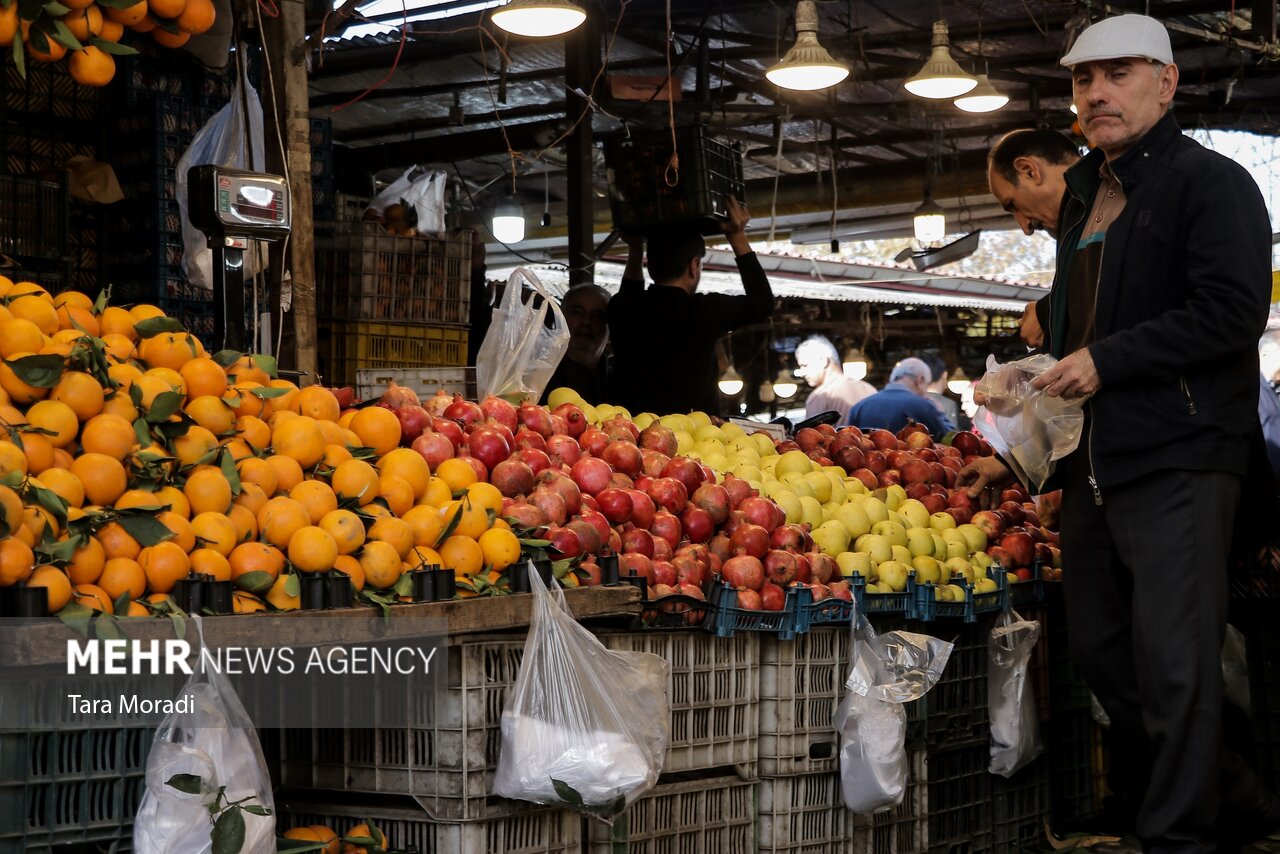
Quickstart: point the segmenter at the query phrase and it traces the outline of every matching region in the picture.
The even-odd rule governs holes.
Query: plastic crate
[[[928,750],[924,760],[925,776],[927,783],[928,851],[934,854],[974,854],[991,850],[994,831],[991,810],[991,776],[988,772],[989,748],[986,739],[974,743],[945,750]]]
[[[1008,584],[1008,592],[1009,606],[1019,611],[1043,604],[1046,596],[1045,585],[1053,582],[1046,582],[1038,578]]]
[[[320,227],[316,233],[317,316],[344,321],[391,321],[402,324],[465,325],[469,323],[471,264],[471,233],[442,236],[399,237],[390,235],[378,223],[342,222]]]
[[[847,852],[864,850],[869,836],[867,829],[842,802],[838,775],[830,771],[771,779],[762,779],[758,785],[759,815],[759,853],[764,854],[782,854],[786,852],[802,852],[806,854],[843,854]]]
[[[964,584],[966,597],[964,602],[942,601],[937,598],[937,586],[932,584],[915,584],[909,579],[908,592],[914,590],[916,597],[915,618],[927,622],[942,619],[960,619],[968,623],[976,622],[980,615],[1007,610],[1008,604],[1008,587],[1006,574],[997,572],[994,578],[998,589],[980,593],[976,592],[972,584]]]
[[[836,625],[850,626],[855,609],[854,601],[838,599],[832,596],[820,601],[813,601],[811,591],[806,588],[799,591],[800,595],[797,605],[797,633],[804,633],[817,626]]]
[[[0,732],[0,854],[50,851],[56,846],[75,843],[110,842],[127,838],[144,790],[146,761],[153,738],[152,728],[91,729],[77,723],[74,730],[35,730]]]
[[[834,713],[846,690],[844,683],[849,670],[851,631],[847,628],[822,627],[788,641],[769,636],[761,637],[760,660],[759,774],[763,777],[779,777],[835,770],[838,760],[838,739],[832,725]]]
[[[873,617],[883,616],[896,617],[908,617],[914,615],[915,602],[914,581],[909,579],[910,589],[899,592],[887,593],[866,593],[866,579],[858,573],[854,573],[851,580],[856,604],[860,613]]]
[[[392,382],[412,389],[424,400],[442,390],[451,395],[460,394],[471,400],[477,399],[475,369],[463,367],[436,367],[415,369],[398,369],[388,368],[357,370],[356,392],[362,400],[380,396]]]
[[[17,113],[34,114],[62,119],[91,120],[97,117],[100,109],[100,88],[81,86],[71,77],[63,63],[26,62],[26,78],[22,77],[13,63],[6,63],[0,77],[0,115]]]
[[[1016,610],[1024,619],[1040,622],[1040,634],[1029,661],[1028,676],[1031,683],[1039,721],[1050,720],[1051,702],[1050,662],[1050,630],[1048,609],[1042,605]]]
[[[408,324],[355,321],[319,321],[317,348],[320,370],[327,384],[334,386],[356,386],[359,370],[374,368],[418,368],[426,366],[462,366],[466,359],[468,332],[465,328],[423,326]]]
[[[165,201],[176,201],[176,187],[177,181],[176,168],[162,165],[158,163],[119,170],[118,177],[123,195],[127,200],[144,201],[156,200]]]
[[[909,740],[925,742],[931,750],[943,750],[987,738],[989,734],[989,719],[987,701],[988,673],[988,638],[992,621],[986,618],[978,624],[963,624],[957,636],[945,638],[953,642],[954,647],[939,681],[919,700],[907,705]],[[930,633],[930,626],[917,626],[911,629]]]
[[[621,231],[646,231],[672,224],[696,222],[705,234],[717,233],[727,216],[727,197],[731,195],[746,204],[741,149],[713,139],[706,127],[699,125],[678,130],[679,170],[668,172],[668,164],[672,153],[671,134],[664,132],[614,140],[606,145],[610,200],[615,228]]]
[[[580,854],[582,847],[582,818],[577,814],[562,810],[530,809],[520,814],[463,823],[438,823],[410,800],[384,798],[364,806],[348,796],[338,796],[328,800],[316,800],[313,794],[277,798],[279,832],[298,826],[324,823],[342,836],[355,825],[371,821],[384,833],[392,850],[415,851],[419,854]]]
[[[1011,777],[991,776],[991,790],[994,851],[1007,852],[1042,847],[1044,842],[1044,825],[1050,814],[1048,763],[1042,755]]]
[[[1100,812],[1102,803],[1098,796],[1094,770],[1094,747],[1099,727],[1087,709],[1066,714],[1056,714],[1042,729],[1049,769],[1054,828],[1061,830],[1075,829]]]
[[[868,854],[924,854],[929,850],[928,799],[925,763],[925,750],[908,748],[908,775],[907,788],[901,803],[892,809],[869,816],[858,816],[859,825],[868,830]]]
[[[714,777],[661,784],[630,806],[625,848],[630,854],[722,854],[726,852],[750,852],[756,850],[755,784],[731,777]],[[610,828],[600,822],[587,822],[588,851],[592,854],[614,854]]]
[[[66,185],[62,180],[54,181],[9,175],[0,175],[0,254],[36,259],[63,259],[68,253],[69,198]]]
[[[1070,652],[1066,614],[1061,585],[1053,584],[1046,587],[1046,616],[1049,626],[1047,634],[1049,639],[1049,679],[1050,691],[1048,716],[1051,721],[1060,715],[1089,714],[1092,704],[1092,694]]]
[[[765,632],[775,634],[784,639],[794,638],[798,632],[797,613],[802,588],[793,587],[787,590],[783,611],[748,610],[737,607],[738,592],[726,584],[713,585],[708,599],[714,607],[712,618],[704,624],[707,629],[719,637],[731,637],[738,631]]]
[[[432,709],[424,709],[420,726],[402,728],[285,730],[281,738],[281,780],[288,787],[413,796],[438,821],[474,820],[509,815],[527,807],[524,803],[491,796],[501,743],[501,718],[509,690],[514,684],[523,657],[524,637],[475,637],[449,645],[448,652],[448,691]]]
[[[763,638],[753,633],[740,633],[730,638],[709,638],[701,632],[610,632],[601,634],[601,639],[610,650],[654,653],[669,663],[670,738],[663,773],[676,773],[734,766],[744,779],[753,779],[757,758],[760,649]]]

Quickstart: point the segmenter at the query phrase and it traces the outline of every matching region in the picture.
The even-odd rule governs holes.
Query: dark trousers
[[[1135,482],[1105,489],[1099,506],[1087,482],[1088,462],[1080,451],[1063,461],[1064,493],[1061,520],[1065,596],[1071,652],[1112,722],[1112,787],[1138,808],[1137,830],[1147,852],[1203,852],[1219,850],[1217,829],[1258,801],[1261,783],[1240,757],[1223,747],[1221,658],[1228,604],[1227,563],[1233,521],[1240,498],[1241,477],[1220,472],[1173,470],[1157,472]]]

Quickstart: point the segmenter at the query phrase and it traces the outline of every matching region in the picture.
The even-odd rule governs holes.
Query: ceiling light
[[[867,375],[869,368],[869,361],[860,348],[852,348],[844,354],[842,365],[843,371],[846,376],[855,380],[863,380]]]
[[[814,0],[798,0],[796,12],[796,41],[779,62],[766,71],[766,78],[779,87],[793,90],[810,91],[828,88],[842,82],[849,74],[849,68],[834,59],[817,39],[818,17]]]
[[[523,241],[525,234],[525,222],[522,209],[515,197],[509,197],[495,207],[491,222],[491,231],[495,240],[504,244],[515,244]]]
[[[967,376],[962,367],[957,367],[955,373],[949,376],[947,384],[948,390],[955,394],[963,397],[971,385],[971,381]]]
[[[964,111],[971,113],[985,113],[992,112],[1001,108],[1009,102],[1009,97],[996,90],[986,74],[979,74],[977,78],[978,82],[975,88],[955,100],[955,106]]]
[[[798,390],[798,385],[793,377],[787,370],[781,369],[772,384],[773,392],[777,398],[784,399],[788,399],[794,396]]]
[[[916,210],[913,217],[914,234],[917,241],[923,244],[932,244],[941,241],[945,236],[945,218],[943,209],[927,195],[924,201]]]
[[[977,86],[978,80],[963,70],[952,57],[949,50],[948,28],[945,21],[939,20],[933,24],[932,53],[921,69],[904,83],[905,88],[911,93],[920,97],[936,99],[953,99],[968,92]]]
[[[492,21],[503,29],[513,34],[537,38],[558,36],[577,28],[586,18],[586,11],[570,0],[514,0],[492,14]]]
[[[726,371],[721,377],[718,382],[718,386],[721,393],[730,397],[735,396],[740,393],[744,385],[744,381],[731,364]]]

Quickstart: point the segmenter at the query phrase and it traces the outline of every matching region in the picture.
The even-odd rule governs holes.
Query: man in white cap
[[[1239,756],[1223,747],[1221,657],[1228,602],[1227,566],[1234,521],[1253,448],[1259,446],[1257,341],[1266,324],[1270,286],[1270,225],[1260,191],[1243,167],[1184,136],[1169,110],[1179,80],[1167,31],[1157,20],[1134,14],[1100,21],[1083,32],[1065,57],[1081,127],[1095,149],[1065,173],[1068,193],[1060,215],[1058,263],[1044,331],[1046,349],[1061,361],[1034,382],[1051,396],[1087,398],[1084,434],[1077,450],[1059,462],[1052,485],[1064,488],[1061,516],[1064,580],[1071,651],[1112,721],[1113,759],[1119,767],[1111,782],[1138,807],[1137,830],[1147,852],[1204,852],[1237,848],[1276,827],[1280,807]],[[1005,474],[985,462],[960,473],[973,494]]]

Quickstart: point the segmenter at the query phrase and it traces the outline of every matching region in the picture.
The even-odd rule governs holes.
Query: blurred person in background
[[[610,294],[605,289],[595,285],[585,284],[570,288],[560,303],[571,335],[568,349],[544,390],[544,399],[554,389],[563,387],[573,389],[588,403],[596,405],[607,401],[607,359],[605,355],[609,342],[608,309]]]
[[[795,351],[797,366],[796,373],[813,389],[806,401],[805,416],[811,418],[824,412],[833,411],[840,413],[842,427],[852,406],[877,392],[873,385],[861,380],[856,380],[845,375],[839,353],[829,339],[822,336],[813,336],[802,341]]]
[[[950,374],[942,358],[935,355],[921,357],[931,371],[932,379],[927,388],[926,397],[930,402],[934,404],[955,429],[968,429],[963,423],[964,418],[959,403],[948,391],[948,382]]]
[[[935,439],[940,439],[955,428],[926,397],[926,391],[933,377],[928,366],[921,358],[909,357],[898,362],[891,371],[889,384],[882,390],[866,398],[851,408],[846,422],[850,425],[865,429],[883,428],[895,432],[913,421],[924,425]]]

